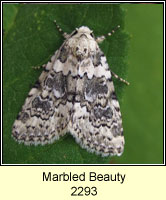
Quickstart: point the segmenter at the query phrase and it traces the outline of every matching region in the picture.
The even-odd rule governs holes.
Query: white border
[[[1,163],[0,165],[5,166],[165,166],[165,1],[123,1],[82,1],[83,2],[77,1],[39,1],[41,2],[35,1],[1,1]],[[163,110],[164,118],[164,160],[164,164],[2,164],[2,141],[2,134],[3,130],[2,125],[3,118],[2,113],[2,96],[3,98],[2,89],[2,79],[3,81],[2,72],[3,65],[2,60],[2,53],[3,47],[2,49],[3,33],[3,29],[2,25],[3,17],[2,15],[3,11],[3,3],[10,3],[14,4],[21,3],[57,3],[55,4],[62,3],[81,3],[79,4],[86,3],[118,3],[116,4],[123,3],[130,3],[128,4],[135,3],[164,3],[163,8],[164,6],[164,19],[163,17],[164,29],[163,33],[164,35],[164,43],[163,47],[164,53],[164,71],[163,69],[164,75],[163,74],[164,81],[163,79],[164,83],[164,112]]]

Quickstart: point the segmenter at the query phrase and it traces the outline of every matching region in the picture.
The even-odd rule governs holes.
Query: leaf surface
[[[32,66],[39,66],[47,62],[54,53],[61,45],[63,41],[63,37],[57,30],[54,22],[55,18],[57,22],[65,32],[70,33],[77,27],[85,25],[94,31],[95,36],[106,34],[118,25],[122,26],[116,33],[106,39],[101,46],[106,56],[111,69],[121,77],[126,78],[126,60],[128,39],[128,35],[123,31],[124,27],[124,13],[120,6],[121,5],[101,4],[53,4],[38,5],[26,4],[17,7],[17,11],[9,21],[8,25],[4,25],[8,28],[4,38],[3,52],[3,95],[4,99],[3,110],[3,163],[15,163],[28,164],[35,163],[46,164],[69,163],[73,164],[104,163],[109,163],[112,158],[109,157],[105,158],[89,153],[78,145],[70,135],[64,137],[50,145],[40,146],[27,146],[17,143],[11,138],[12,126],[17,115],[21,108],[30,89],[38,78],[41,72],[33,69]],[[117,96],[121,104],[122,93],[125,85],[115,79],[115,85]],[[3,18],[8,18],[5,14]]]

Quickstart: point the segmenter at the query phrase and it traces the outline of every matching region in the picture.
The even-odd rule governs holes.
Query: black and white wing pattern
[[[124,140],[122,122],[119,103],[116,97],[114,87],[110,70],[105,57],[91,31],[88,27],[83,26],[78,28],[69,35],[67,35],[65,41],[46,66],[35,86],[31,90],[22,108],[22,109],[14,123],[12,134],[15,139],[19,142],[23,142],[26,144],[43,144],[50,143],[62,136],[67,132],[70,132],[79,144],[84,148],[91,152],[105,156],[122,155],[124,148]]]
[[[53,70],[53,64],[57,58],[57,53],[55,53],[50,62],[46,65],[45,69],[40,76],[39,79],[29,93],[22,108],[22,109],[14,123],[12,133],[13,137],[19,142],[23,142],[28,145],[29,144],[43,144],[50,143],[62,136],[66,133],[68,125],[70,118],[71,104],[67,100],[66,95],[67,97],[66,78],[61,71],[57,73]]]
[[[105,57],[103,53],[99,50],[96,55],[92,58],[83,61],[79,66],[79,71],[77,81],[77,91],[76,100],[73,108],[73,112],[72,123],[70,129],[71,134],[75,137],[77,142],[84,148],[91,152],[94,152],[103,156],[114,155],[121,155],[124,149],[124,140],[122,122],[119,103],[116,96],[110,70]],[[85,66],[89,69],[89,73],[87,75],[86,71]]]

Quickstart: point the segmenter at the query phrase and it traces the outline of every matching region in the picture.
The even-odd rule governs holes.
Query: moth
[[[30,91],[26,100],[13,125],[12,132],[14,139],[20,143],[23,142],[25,145],[38,144],[44,145],[53,142],[68,133],[70,133],[81,146],[90,152],[94,152],[102,156],[112,156],[116,155],[120,156],[123,152],[125,143],[123,133],[122,120],[120,110],[120,106],[115,93],[114,85],[112,80],[112,76],[119,79],[128,85],[128,82],[119,77],[110,70],[105,56],[98,44],[102,42],[105,38],[105,36],[95,37],[92,30],[85,26],[76,29],[70,34],[63,32],[61,28],[56,24],[59,31],[63,33],[65,40],[59,49],[55,53],[47,64],[43,65],[44,69],[35,85]],[[114,30],[108,34],[109,36],[116,31]]]

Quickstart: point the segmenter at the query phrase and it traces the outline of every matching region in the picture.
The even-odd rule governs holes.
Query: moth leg
[[[127,81],[123,79],[116,74],[112,71],[111,72],[111,73],[114,77],[127,85],[131,84]]]
[[[116,28],[114,29],[110,32],[105,35],[101,36],[98,36],[96,39],[97,44],[98,43],[102,43],[106,38],[108,36],[110,36],[115,33],[116,30],[120,28],[120,25],[116,26],[118,27],[114,27]]]
[[[53,65],[54,62],[58,51],[56,51],[53,56],[52,55],[50,61],[47,62],[47,63],[40,66],[32,66],[32,68],[36,70],[37,68],[37,70],[42,68],[43,70],[48,72],[48,71],[52,69]]]
[[[54,22],[58,30],[63,36],[66,40],[67,39],[69,35],[70,34],[68,34],[61,29],[63,28],[60,28],[60,27],[57,23],[55,19]]]
[[[40,66],[32,66],[33,69],[37,70],[43,68],[47,67],[46,66],[46,64],[44,64]]]

